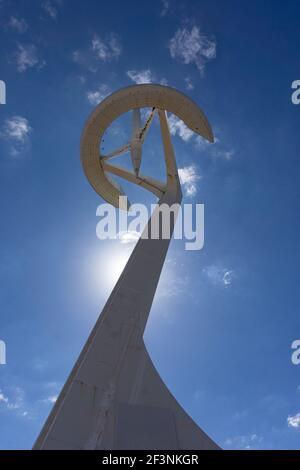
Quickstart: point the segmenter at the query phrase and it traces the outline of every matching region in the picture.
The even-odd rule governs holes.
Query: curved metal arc
[[[130,87],[124,88],[112,94],[100,103],[91,115],[87,122],[82,135],[81,144],[81,160],[85,174],[95,191],[107,201],[118,208],[119,196],[121,195],[115,187],[110,183],[106,177],[103,165],[99,158],[99,148],[102,137],[105,130],[117,117],[133,108],[152,107],[164,109],[182,119],[189,128],[206,139],[210,141],[214,140],[212,131],[210,125],[201,109],[189,98],[182,93],[169,87],[154,84],[134,85]]]

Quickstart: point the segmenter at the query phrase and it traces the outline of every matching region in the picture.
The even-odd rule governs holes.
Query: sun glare
[[[87,261],[87,277],[89,281],[89,287],[97,297],[100,296],[106,296],[112,290],[119,278],[130,256],[133,246],[131,245],[117,244],[117,243],[104,250],[100,250],[99,252],[90,254]]]

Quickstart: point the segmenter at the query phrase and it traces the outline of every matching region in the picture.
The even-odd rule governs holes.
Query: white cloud
[[[79,65],[87,69],[93,73],[97,72],[100,66],[100,62],[107,62],[113,59],[118,58],[122,51],[122,47],[119,38],[112,32],[107,36],[105,40],[101,38],[95,33],[93,37],[90,46],[86,48],[76,50],[72,52],[72,60]]]
[[[9,411],[14,411],[19,410],[23,407],[24,403],[24,392],[19,388],[17,387],[13,389],[14,398],[10,398],[7,396],[0,390],[0,407],[1,407]]]
[[[222,158],[228,161],[231,160],[234,154],[234,150],[226,150],[222,148],[214,148],[212,151],[212,156],[219,158]]]
[[[235,450],[257,450],[261,448],[261,445],[263,441],[264,440],[262,436],[258,436],[257,434],[253,433],[254,434],[236,436],[232,438],[227,438],[224,443],[225,448],[227,448]]]
[[[9,394],[3,392],[0,388],[0,412],[12,413],[14,415],[22,418],[31,419],[35,418],[41,414],[44,405],[52,405],[56,402],[57,398],[56,390],[54,390],[57,384],[56,382],[50,383],[45,384],[45,389],[48,389],[48,393],[45,398],[37,399],[31,402],[27,399],[24,390],[19,387],[9,387]]]
[[[111,91],[109,87],[105,84],[101,84],[99,88],[93,91],[88,91],[86,95],[87,95],[87,98],[90,103],[91,104],[96,106],[98,104],[107,96],[111,93]]]
[[[170,40],[169,45],[170,53],[172,58],[176,58],[180,60],[185,64],[189,64],[194,63],[202,75],[204,72],[206,62],[215,58],[216,56],[216,43],[214,40],[210,39],[200,32],[200,27],[194,26],[190,31],[186,28],[178,29],[172,39]]]
[[[121,44],[117,36],[113,32],[109,36],[107,41],[105,43],[96,33],[92,40],[92,49],[96,55],[98,59],[105,61],[109,60],[113,58],[117,58],[121,54],[122,48]]]
[[[134,82],[137,84],[147,84],[155,82],[165,86],[169,85],[168,84],[167,78],[163,78],[159,81],[150,69],[146,69],[138,71],[133,69],[126,72],[127,76]]]
[[[14,397],[13,399],[8,401],[7,406],[8,409],[11,410],[18,410],[24,406],[24,394],[23,390],[18,387],[17,386],[14,390]]]
[[[168,276],[163,276],[160,282],[157,293],[158,298],[168,298],[172,300],[176,297],[188,294],[190,294],[188,287],[190,283],[190,277],[186,276],[171,274],[169,271]],[[168,315],[167,311],[164,315]]]
[[[3,394],[1,390],[0,391],[0,403],[3,402],[1,403],[7,404],[8,402],[8,398]]]
[[[223,159],[228,161],[231,160],[234,154],[234,150],[229,150],[224,148],[218,137],[215,137],[214,143],[209,142],[200,135],[195,134],[192,130],[187,127],[183,121],[173,114],[170,114],[168,118],[169,127],[171,135],[178,135],[183,141],[187,142],[192,140],[194,144],[196,150],[200,151],[200,152],[204,151],[208,153],[212,158],[218,158]]]
[[[208,279],[213,285],[217,285],[221,286],[228,287],[232,284],[234,276],[235,276],[233,270],[230,270],[224,267],[222,267],[215,265],[205,267],[202,271],[206,275]]]
[[[287,421],[288,426],[292,428],[300,428],[300,413],[298,413],[293,416],[291,415],[288,416]]]
[[[168,258],[165,263],[164,269],[159,283],[156,295],[158,299],[165,300],[169,299],[173,300],[174,298],[183,294],[187,295],[191,295],[190,289],[188,289],[189,284],[190,286],[191,281],[188,275],[183,272],[183,265],[173,258]],[[162,315],[166,318],[170,318],[170,314],[167,309],[165,312],[163,308]]]
[[[118,233],[117,237],[120,241],[123,244],[136,243],[139,238],[141,234],[140,233],[136,231],[129,230],[127,231],[123,231]]]
[[[79,49],[72,52],[72,60],[77,63],[80,64],[84,63],[83,62],[83,57],[82,53]]]
[[[162,78],[159,83],[164,86],[168,86],[168,80],[166,78]]]
[[[224,148],[222,143],[218,137],[215,137],[214,143],[213,144],[207,141],[199,135],[198,134],[195,138],[195,146],[196,150],[200,151],[204,151],[208,153],[212,158],[217,158],[229,161],[231,160],[235,153],[233,149],[227,150],[229,149]]]
[[[39,371],[43,371],[48,366],[48,362],[43,359],[39,358],[34,358],[31,365],[34,370]]]
[[[117,57],[121,54],[122,50],[122,47],[118,37],[114,34],[112,32],[108,41],[108,45],[111,51],[112,55],[112,57]]]
[[[190,78],[191,77],[187,77],[183,80],[185,80],[185,85],[187,90],[193,90],[194,88],[194,86]]]
[[[150,69],[146,69],[140,71],[134,70],[130,70],[126,72],[127,76],[134,82],[138,84],[148,84],[154,81],[154,77]]]
[[[52,395],[42,400],[43,403],[48,404],[54,404],[57,400],[58,396],[56,395]]]
[[[172,114],[168,117],[168,122],[170,130],[171,135],[176,135],[178,134],[180,138],[182,138],[185,142],[189,141],[194,134],[193,131],[186,126],[185,123],[176,116]]]
[[[195,148],[200,151],[207,150],[205,149],[209,148],[212,144],[202,137],[203,136],[197,135],[195,138]]]
[[[54,3],[49,0],[46,1],[42,3],[42,7],[47,14],[53,19],[56,19],[57,17],[58,11],[56,7],[55,8]]]
[[[170,1],[168,0],[162,0],[162,7],[160,15],[162,17],[164,17],[169,9],[170,5]]]
[[[0,132],[0,137],[8,141],[9,143],[9,151],[11,156],[16,158],[19,154],[24,152],[27,148],[29,143],[29,135],[32,130],[27,119],[23,117],[19,116],[14,116],[5,120]]]
[[[196,168],[192,165],[190,166],[178,169],[178,171],[179,177],[181,185],[182,185],[186,195],[191,197],[196,195],[197,189],[197,182],[201,179],[200,175],[197,174]]]
[[[220,158],[230,161],[234,154],[234,150],[228,150],[223,148],[218,137],[215,137],[214,143],[209,142],[199,135],[196,134],[190,129],[185,125],[185,123],[176,116],[172,114],[168,117],[168,121],[171,135],[178,135],[183,141],[188,142],[193,138],[194,145],[197,151],[206,151],[211,157]]]
[[[37,49],[35,45],[24,45],[18,44],[18,49],[16,53],[15,54],[15,60],[17,65],[17,69],[19,72],[23,72],[27,70],[27,69],[35,66],[39,66],[39,68],[43,67],[45,64],[44,60],[41,62],[38,58]]]
[[[54,20],[56,20],[59,12],[59,7],[61,7],[63,3],[63,1],[61,0],[46,0],[41,4],[42,8],[48,16]]]
[[[54,381],[49,381],[51,382],[47,382],[44,384],[44,388],[47,389],[57,390],[61,388],[61,383]]]
[[[27,119],[23,117],[19,116],[14,116],[11,118],[7,118],[4,123],[1,133],[1,137],[13,141],[20,143],[24,143],[27,139],[29,134],[32,130]]]
[[[12,16],[8,24],[9,28],[19,33],[20,34],[24,33],[28,28],[28,25],[25,19]]]

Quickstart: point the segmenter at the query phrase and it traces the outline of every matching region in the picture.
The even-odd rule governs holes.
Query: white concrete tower
[[[35,444],[34,449],[187,449],[218,449],[217,445],[204,433],[183,409],[169,391],[152,363],[144,343],[143,336],[152,303],[173,231],[175,221],[173,221],[170,237],[166,239],[139,239],[123,272],[113,290],[49,416]],[[110,203],[118,207],[121,190],[106,174],[117,175],[154,193],[159,199],[156,209],[144,230],[148,231],[162,204],[172,205],[181,202],[182,197],[177,168],[169,131],[166,111],[173,113],[183,120],[188,127],[209,141],[213,142],[213,135],[207,119],[196,104],[180,92],[166,86],[147,84],[124,88],[112,94],[97,106],[86,123],[81,140],[81,159],[86,176],[97,193]],[[143,141],[155,113],[159,115],[167,176],[165,183],[139,174]],[[133,129],[131,142],[109,155],[99,155],[100,144],[104,131],[119,115],[133,110]],[[126,151],[131,152],[133,172],[107,162]],[[139,110],[144,107],[151,107],[152,111],[143,129]]]

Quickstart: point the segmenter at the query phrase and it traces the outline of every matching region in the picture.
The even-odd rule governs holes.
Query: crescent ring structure
[[[115,175],[150,191],[158,197],[158,203],[94,327],[34,445],[34,449],[50,449],[139,450],[219,449],[218,445],[201,429],[183,409],[166,386],[152,362],[143,340],[146,325],[174,228],[176,216],[172,219],[169,237],[144,237],[145,233],[149,234],[155,221],[160,220],[159,216],[162,205],[166,206],[180,205],[182,196],[177,167],[169,129],[166,111],[174,114],[184,122],[190,129],[210,142],[214,140],[211,128],[205,115],[193,101],[173,88],[154,84],[143,84],[124,88],[110,95],[97,106],[87,121],[81,138],[81,160],[85,174],[91,185],[100,196],[115,207],[127,210],[129,205],[121,205],[119,201],[124,201],[122,189],[113,179]],[[143,143],[155,114],[159,117],[167,180],[161,181],[140,174]],[[132,134],[128,143],[110,154],[102,155],[100,151],[103,134],[113,121],[129,110],[132,114]],[[110,163],[112,159],[119,158],[124,152],[130,152],[133,167],[132,171]],[[149,106],[152,110],[143,127],[141,123],[140,109]]]
[[[204,114],[194,102],[183,94],[172,88],[154,84],[142,84],[124,88],[112,94],[102,101],[95,109],[88,120],[81,139],[81,161],[87,178],[97,193],[107,201],[116,207],[119,207],[119,196],[123,195],[118,187],[106,176],[105,171],[111,171],[119,174],[108,164],[106,159],[99,159],[99,148],[104,133],[111,123],[121,115],[129,110],[150,107],[167,111],[174,114],[183,121],[190,129],[210,142],[215,140],[209,123]],[[149,178],[135,177],[131,174],[121,173],[123,177],[134,183],[144,187],[160,197],[165,189],[158,183]]]

